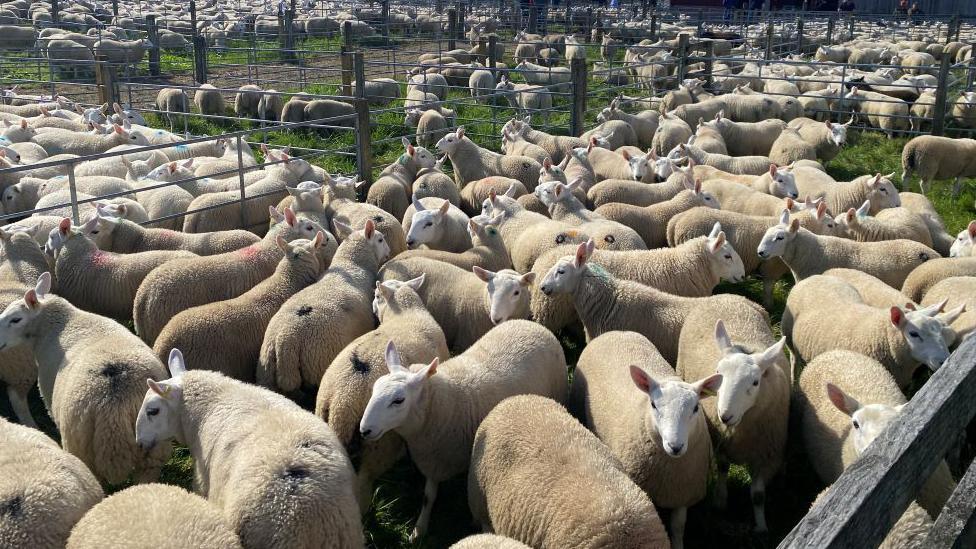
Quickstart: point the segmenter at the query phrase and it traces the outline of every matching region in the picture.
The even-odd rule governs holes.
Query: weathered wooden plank
[[[974,460],[957,486],[942,512],[935,522],[931,532],[926,541],[925,547],[932,549],[952,548],[957,549],[976,547],[976,460]]]
[[[945,454],[958,432],[966,426],[976,411],[976,338],[967,338],[906,406],[901,415],[832,486],[828,493],[781,542],[780,548],[810,548],[827,549],[877,547],[891,527],[904,511]]]

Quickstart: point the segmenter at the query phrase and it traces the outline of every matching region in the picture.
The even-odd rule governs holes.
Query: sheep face
[[[701,412],[699,400],[705,396],[713,394],[722,384],[722,374],[716,374],[694,383],[670,380],[658,382],[640,368],[632,365],[630,369],[631,376],[637,388],[648,395],[651,404],[650,418],[661,438],[660,445],[670,457],[679,457],[685,454],[688,448],[689,433]]]
[[[626,160],[632,177],[636,181],[642,181],[649,169],[651,155],[651,151],[644,155],[631,156],[626,150],[622,154]]]
[[[496,325],[513,318],[524,318],[528,313],[530,289],[536,273],[530,272],[522,275],[512,270],[504,270],[497,272],[488,271],[475,266],[472,271],[483,281],[487,283],[487,296],[489,304],[489,316],[492,323]]]
[[[591,239],[579,245],[575,255],[560,258],[544,277],[539,289],[546,295],[566,293],[572,293],[578,288],[583,272],[587,270],[586,263],[595,248],[595,241]]]
[[[406,236],[407,247],[416,248],[423,244],[437,240],[442,237],[444,229],[444,222],[451,204],[448,200],[444,200],[442,206],[436,209],[425,209],[423,204],[414,197],[413,204],[416,209]]]
[[[37,317],[43,309],[47,295],[51,286],[51,276],[49,272],[45,272],[39,277],[35,287],[26,292],[23,299],[11,302],[0,315],[0,350],[15,346],[25,341],[31,326],[31,321]]]
[[[716,410],[720,421],[729,428],[735,428],[754,404],[761,390],[762,383],[770,367],[775,367],[778,359],[782,356],[785,343],[785,337],[765,350],[755,353],[745,353],[731,341],[723,322],[719,320],[716,326],[715,340],[721,354],[716,370],[721,375],[723,380],[718,390]]]
[[[779,224],[768,229],[763,236],[761,241],[757,249],[757,253],[761,259],[768,259],[783,256],[787,247],[794,239],[799,229],[799,222],[796,218],[789,222],[789,213],[785,210]]]
[[[171,162],[159,166],[151,170],[146,174],[145,179],[163,182],[177,181],[191,178],[195,175],[189,170],[192,166],[192,157],[183,163]]]
[[[799,194],[795,180],[795,176],[791,169],[787,168],[778,168],[771,163],[769,172],[771,180],[771,194],[779,198],[798,198]]]
[[[448,154],[452,154],[459,146],[464,136],[464,130],[462,126],[457,131],[447,134],[438,141],[435,146],[441,152]]]
[[[180,427],[180,416],[182,411],[183,379],[185,368],[182,353],[177,349],[172,349],[169,358],[170,379],[161,381],[147,379],[148,390],[141,405],[135,426],[137,443],[145,452],[151,450],[159,443],[173,439],[182,440],[182,431]]]
[[[407,286],[413,289],[414,291],[419,292],[425,280],[425,274],[421,274],[419,277],[406,281],[392,280],[381,282],[377,281],[372,304],[373,313],[382,324],[384,314],[387,309],[386,306],[389,301],[393,299],[393,295],[400,287]]]
[[[900,196],[891,179],[896,174],[893,173],[883,176],[879,174],[865,182],[869,190],[868,198],[871,202],[872,208],[878,210],[888,208],[892,208],[901,206]]]
[[[739,282],[745,275],[744,266],[741,258],[726,239],[725,233],[721,231],[719,226],[719,233],[713,236],[711,234],[705,243],[708,253],[708,257],[711,270],[716,275],[722,280],[727,280],[733,282]]]
[[[936,318],[946,303],[942,302],[928,307],[916,310],[908,310],[897,307],[890,307],[890,319],[892,326],[901,333],[908,345],[912,356],[917,361],[930,367],[933,371],[938,369],[950,355],[946,335],[953,333],[947,327],[962,313],[964,306],[947,313],[940,318]]]
[[[850,433],[856,451],[859,456],[885,429],[900,413],[905,404],[894,406],[882,404],[871,404],[863,405],[831,383],[827,383],[826,388],[830,400],[838,410],[851,417],[851,429]]]
[[[967,257],[972,256],[973,247],[976,240],[976,221],[971,221],[966,229],[960,232],[950,248],[950,257]],[[7,204],[5,191],[4,198],[4,205]]]
[[[410,421],[412,411],[420,400],[428,378],[436,373],[439,359],[435,358],[429,365],[406,368],[401,364],[399,354],[391,341],[387,348],[386,361],[390,372],[376,380],[371,395],[360,424],[360,432],[364,440],[373,441],[378,439],[388,432],[405,425]]]

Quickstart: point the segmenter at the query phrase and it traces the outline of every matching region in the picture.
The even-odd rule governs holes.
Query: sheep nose
[[[671,454],[676,456],[679,455],[683,448],[684,444],[678,444],[669,442],[667,445]]]
[[[790,197],[794,199],[798,198],[798,192],[792,192],[791,194],[790,192]]]
[[[498,325],[505,320],[491,315],[490,319],[493,325]]]
[[[411,239],[408,239],[407,242],[408,247],[413,247],[415,243],[415,240]]]
[[[551,288],[543,286],[539,289],[547,296],[551,295],[552,291]]]
[[[722,423],[727,425],[731,423],[733,419],[733,415],[731,414],[725,414],[721,416],[721,419]]]
[[[767,252],[763,250],[759,250],[757,253],[759,257],[764,258],[767,256]]]
[[[361,429],[360,432],[362,437],[367,439],[372,432],[372,430],[371,429]]]

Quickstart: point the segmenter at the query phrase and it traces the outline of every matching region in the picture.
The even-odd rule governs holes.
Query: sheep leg
[[[906,169],[903,173],[901,177],[901,183],[902,191],[908,191],[910,187],[910,183],[909,180],[911,176],[911,171]]]
[[[425,484],[423,504],[421,512],[415,527],[409,538],[410,543],[414,543],[420,539],[426,534],[428,527],[433,505],[436,499],[438,488],[438,482],[427,477]]]
[[[763,304],[766,309],[771,309],[774,304],[774,300],[773,293],[776,280],[769,276],[763,276]]]
[[[728,488],[728,476],[730,465],[728,461],[719,456],[717,463],[717,476],[713,494],[713,505],[720,510],[724,510],[727,508]]]
[[[18,419],[21,424],[33,428],[38,428],[33,418],[29,408],[26,392],[22,393],[11,385],[7,385],[7,393],[10,404]]]
[[[927,184],[924,178],[920,180],[920,188],[922,195],[926,195],[928,190],[927,188]]]
[[[767,532],[768,530],[765,515],[765,481],[760,477],[754,475],[750,489],[751,497],[756,524],[754,529],[758,532]]]
[[[683,538],[687,516],[687,507],[680,507],[672,510],[670,519],[671,533],[671,545],[672,549],[683,549]]]
[[[954,199],[958,198],[961,192],[962,188],[961,176],[957,176],[955,179],[952,190],[952,198]]]

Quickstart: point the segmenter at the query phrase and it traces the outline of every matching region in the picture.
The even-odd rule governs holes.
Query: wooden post
[[[363,52],[353,52],[353,61],[356,83],[356,99],[354,103],[356,110],[356,147],[358,174],[361,180],[366,182],[366,192],[372,181],[372,159],[369,108],[368,102],[365,98],[365,73]]]
[[[954,33],[958,33],[958,28],[961,24],[960,19],[958,14],[954,14],[948,25],[947,32],[945,42],[947,44],[951,42],[953,38]]]
[[[641,13],[641,17],[645,20],[648,14],[649,2],[648,0],[647,0],[642,0]]]
[[[155,76],[160,75],[160,52],[158,26],[156,21],[156,17],[153,13],[146,16],[147,34],[148,38],[152,45],[148,52],[148,59],[150,75]]]
[[[591,41],[593,24],[593,11],[592,7],[588,7],[586,11],[585,25],[584,30],[584,34],[585,42],[588,43]]]
[[[190,0],[189,7],[190,13],[191,27],[191,31],[193,37],[197,36],[197,23],[196,4],[195,0]]]
[[[456,40],[458,24],[457,17],[457,12],[455,8],[448,8],[448,50],[452,50],[456,48]]]
[[[435,12],[439,14],[443,12],[443,0],[436,0],[435,5]]]
[[[59,6],[59,0],[51,0],[51,9],[53,26],[57,27],[60,23]]]
[[[110,105],[119,102],[119,97],[116,80],[115,69],[109,62],[108,57],[103,55],[97,55],[95,64],[96,80],[100,104],[108,103]]]
[[[766,35],[766,46],[764,59],[771,60],[773,55],[773,46],[774,28],[774,24],[771,19],[767,24]]]
[[[492,34],[488,36],[488,47],[487,66],[497,82],[498,75],[497,74],[497,66],[498,60],[496,56],[497,42],[497,34]]]
[[[657,14],[653,13],[651,17],[650,34],[650,40],[656,40],[657,30]]]
[[[686,33],[682,33],[678,35],[677,53],[678,63],[676,73],[676,81],[681,83],[685,78],[688,63],[689,41],[689,35]]]
[[[352,95],[352,85],[354,74],[353,52],[349,51],[343,51],[341,54],[341,77],[342,81],[341,92],[342,95],[348,97]]]
[[[382,0],[381,4],[381,8],[382,28],[381,30],[382,34],[385,38],[389,36],[390,21],[389,0]]]
[[[529,8],[528,33],[537,33],[538,15],[538,10],[537,6],[534,2]]]
[[[588,83],[587,66],[586,61],[582,59],[572,59],[571,66],[572,98],[571,127],[572,135],[577,136],[581,135],[584,131],[587,99],[587,87]]]
[[[289,9],[284,12],[282,19],[282,44],[281,57],[284,63],[295,64],[297,60],[294,43],[294,13],[293,9]]]
[[[948,548],[961,549],[965,547],[976,547],[976,487],[976,461],[973,461],[955,489],[934,524],[924,545],[933,548]]]
[[[835,23],[835,19],[832,15],[828,20],[827,31],[827,44],[832,46],[833,42],[833,38]]]
[[[119,17],[119,13],[118,0],[112,0],[112,11],[114,18],[118,18]]]
[[[932,129],[931,134],[937,136],[942,136],[944,133],[944,129],[948,91],[948,78],[950,73],[951,61],[948,55],[943,55],[941,59],[937,85],[935,103],[933,111]]]
[[[803,25],[803,18],[798,17],[796,21],[797,35],[797,39],[796,46],[797,54],[802,54],[803,50],[803,40],[804,36]]]
[[[976,338],[967,338],[904,407],[897,420],[892,422],[838,478],[827,493],[780,543],[780,548],[808,548],[827,549],[877,547],[940,463],[958,433],[964,430],[976,411]]]
[[[461,2],[457,2],[455,8],[457,12],[456,39],[459,40],[462,45],[464,44],[465,34],[466,3]]]
[[[348,20],[343,22],[342,30],[343,38],[343,46],[347,52],[352,50],[353,41],[352,22]]]
[[[966,90],[973,90],[974,81],[976,78],[976,41],[970,42],[971,52],[970,58],[968,62],[967,77],[967,83]]]
[[[848,27],[849,35],[846,39],[853,39],[855,31],[855,19],[852,13],[849,17]]]
[[[194,71],[195,79],[199,85],[207,82],[207,74],[208,70],[207,63],[207,44],[205,38],[201,35],[195,35],[193,38],[194,54]]]
[[[706,89],[711,89],[713,81],[714,51],[714,40],[708,40],[704,42],[704,58],[706,83],[705,85]]]
[[[354,97],[361,99],[365,98],[365,70],[363,53],[360,50],[352,53],[353,67],[353,71],[356,87]]]

